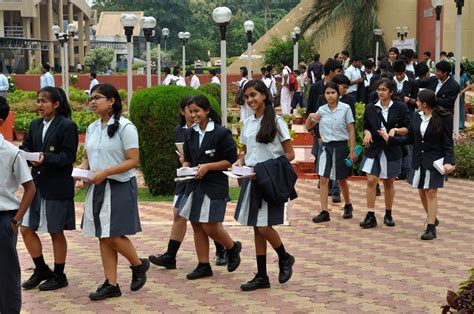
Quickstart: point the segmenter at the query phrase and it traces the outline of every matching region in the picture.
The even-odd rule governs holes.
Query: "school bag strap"
[[[13,175],[15,168],[15,164],[17,159],[20,154],[20,151],[18,151],[15,156],[13,160],[13,162],[11,166],[12,172]]]

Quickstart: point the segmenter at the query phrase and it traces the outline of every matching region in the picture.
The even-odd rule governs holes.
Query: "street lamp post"
[[[125,30],[125,34],[127,38],[127,103],[130,109],[131,108],[132,88],[132,74],[133,42],[132,44],[133,31],[138,19],[135,15],[129,14],[122,14],[120,21]]]
[[[376,40],[376,45],[375,50],[376,48],[375,55],[375,64],[377,69],[377,65],[379,54],[379,42],[380,36],[384,35],[383,34],[383,31],[380,29],[374,29],[373,32],[374,35]]]
[[[156,36],[157,42],[157,84],[160,85],[161,85],[161,35],[159,32]]]
[[[150,42],[153,34],[153,30],[156,25],[156,19],[153,17],[142,17],[140,20],[140,24],[144,34],[146,41],[146,53],[147,75],[147,87],[150,88],[151,86],[151,42]]]
[[[252,71],[251,67],[252,63],[251,57],[252,59],[252,38],[254,26],[253,22],[249,20],[248,20],[244,22],[244,28],[246,32],[247,36],[247,43],[248,49],[247,58],[248,78],[250,81],[252,77]]]
[[[293,70],[297,69],[298,63],[298,52],[299,46],[298,42],[301,31],[300,27],[295,26],[292,33],[291,34],[291,37],[293,41]]]
[[[226,7],[216,7],[212,13],[212,17],[219,27],[220,31],[220,35],[221,65],[221,106],[222,122],[225,127],[227,124],[227,87],[226,64],[226,32],[227,26],[232,17],[232,13],[230,9]]]
[[[183,77],[185,74],[185,52],[186,54],[185,48],[188,41],[190,37],[190,33],[188,32],[180,32],[179,31],[178,36],[182,43],[182,69]]]
[[[400,27],[401,26],[396,26],[397,37],[399,38],[403,46],[403,43],[406,38],[408,34],[408,30],[409,30],[408,26],[404,26]]]
[[[432,0],[432,5],[435,10],[436,15],[436,19],[435,40],[435,60],[437,64],[440,60],[440,50],[441,52],[440,43],[440,33],[441,25],[440,21],[442,9],[444,2],[444,0]]]
[[[165,56],[167,52],[167,39],[169,36],[169,32],[170,32],[168,28],[163,28],[162,31],[162,37],[164,40]],[[160,74],[161,76],[161,73]]]
[[[60,53],[62,61],[62,87],[65,92],[67,98],[69,99],[69,70],[67,48],[68,47],[64,44],[68,42],[69,38],[73,38],[77,32],[77,28],[74,24],[70,23],[67,27],[67,31],[64,33],[60,32],[60,27],[56,25],[52,26],[52,31],[60,44]]]
[[[454,0],[456,4],[457,9],[456,28],[456,34],[455,57],[455,79],[458,83],[460,80],[460,70],[461,52],[461,36],[462,28],[461,30],[462,22],[462,9],[464,5],[464,0]],[[454,111],[454,116],[453,127],[454,137],[457,138],[459,133],[459,129],[460,125],[459,126],[460,106],[460,98],[459,94],[455,102]]]

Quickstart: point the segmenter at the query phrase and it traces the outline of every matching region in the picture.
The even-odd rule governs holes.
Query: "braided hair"
[[[107,83],[99,84],[94,86],[90,92],[92,95],[92,92],[96,91],[109,99],[113,99],[115,100],[112,106],[112,111],[110,114],[114,118],[114,123],[109,125],[107,129],[107,133],[110,138],[114,136],[119,127],[120,123],[119,121],[122,113],[122,104],[120,96],[116,87]]]

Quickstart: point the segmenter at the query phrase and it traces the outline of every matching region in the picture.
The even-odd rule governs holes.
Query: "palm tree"
[[[336,28],[339,23],[343,23],[347,25],[347,29],[344,40],[344,49],[364,56],[374,51],[375,43],[375,39],[373,35],[373,29],[380,27],[377,19],[378,5],[378,0],[314,0],[311,10],[304,16],[301,22],[302,33],[309,33],[309,40],[318,43],[329,36]],[[385,44],[383,39],[379,39],[381,52],[385,52]]]

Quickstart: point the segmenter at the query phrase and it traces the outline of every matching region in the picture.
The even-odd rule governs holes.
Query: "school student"
[[[0,135],[0,206],[0,313],[20,313],[21,307],[21,277],[20,266],[16,246],[17,242],[18,228],[26,211],[27,211],[36,191],[27,163],[19,154],[19,149],[14,145],[6,141],[1,133]],[[4,97],[0,97],[0,130],[9,114],[9,107]],[[24,191],[21,201],[15,195],[19,185],[23,185]]]
[[[191,280],[213,276],[212,268],[209,263],[209,237],[225,247],[228,256],[227,271],[234,272],[240,264],[241,242],[234,242],[224,229],[222,224],[225,214],[226,204],[229,199],[229,189],[228,178],[222,171],[228,169],[237,159],[236,146],[230,130],[221,126],[221,118],[212,107],[206,97],[199,95],[193,97],[190,101],[188,107],[195,124],[185,133],[184,148],[184,167],[198,167],[195,179],[187,182],[184,194],[178,205],[180,215],[191,222],[194,232],[194,239],[198,260],[198,264],[195,270],[187,274],[187,279]]]
[[[212,69],[208,71],[211,76],[211,83],[220,85],[220,81],[218,77],[217,76],[216,70]]]
[[[41,290],[46,291],[62,288],[68,286],[68,280],[64,271],[67,253],[67,242],[63,230],[75,230],[74,182],[71,175],[76,156],[78,144],[78,127],[71,119],[71,110],[63,89],[48,86],[43,88],[38,92],[37,101],[38,114],[42,117],[32,121],[27,134],[20,148],[26,152],[40,152],[40,161],[32,161],[32,174],[37,190],[35,197],[23,220],[21,230],[25,245],[35,265],[34,274],[22,284],[23,288],[29,290],[37,287]],[[50,270],[44,259],[42,251],[42,243],[37,233],[46,233],[50,234],[52,242],[54,255],[54,271]]]
[[[185,182],[176,182],[175,194],[173,202],[174,214],[174,218],[167,250],[164,254],[158,255],[150,255],[149,258],[150,262],[156,265],[164,267],[168,269],[176,269],[176,255],[185,236],[187,227],[187,220],[184,218],[178,215],[178,211],[177,206],[184,195],[186,185]],[[174,129],[175,139],[175,143],[184,143],[184,134],[194,123],[193,119],[189,111],[188,105],[192,97],[190,96],[182,98],[180,105],[180,125]],[[216,265],[221,266],[227,264],[227,254],[224,247],[217,242],[215,242],[216,250]],[[184,156],[180,155],[179,157],[178,168],[184,163]]]
[[[433,163],[437,160],[443,158],[443,169],[446,174],[452,173],[455,161],[452,134],[453,129],[451,113],[446,109],[437,104],[435,93],[428,89],[419,92],[417,101],[419,112],[415,114],[411,123],[409,136],[409,141],[413,143],[414,150],[412,164],[412,168],[408,180],[409,184],[418,189],[422,205],[427,215],[427,227],[425,231],[421,236],[421,240],[432,240],[437,237],[436,228],[439,223],[437,218],[438,206],[438,189],[443,187],[444,183],[444,175],[434,168]],[[385,139],[390,142],[396,141],[397,137],[389,137],[388,133],[384,132],[380,132]]]
[[[328,103],[320,107],[317,112],[309,115],[306,124],[306,128],[311,129],[319,122],[319,130],[322,142],[319,148],[317,171],[320,178],[320,193],[321,211],[317,216],[313,217],[313,222],[320,223],[330,221],[330,214],[328,210],[328,190],[329,180],[337,180],[343,195],[345,204],[343,218],[348,219],[352,218],[352,214],[353,208],[350,200],[349,187],[346,180],[351,173],[351,168],[345,165],[345,159],[349,157],[354,163],[357,158],[354,151],[355,145],[354,117],[350,106],[339,101],[339,86],[333,82],[329,82],[323,90],[324,97]],[[349,140],[350,150],[347,146]]]
[[[385,130],[391,136],[407,134],[410,121],[406,104],[396,100],[396,86],[395,81],[383,78],[376,85],[379,100],[375,103],[367,105],[364,114],[364,136],[363,143],[365,147],[365,153],[361,163],[360,169],[367,174],[367,213],[365,219],[359,224],[363,228],[372,228],[377,226],[375,211],[376,185],[382,178],[384,189],[385,208],[384,225],[391,227],[396,226],[392,216],[392,208],[394,196],[394,180],[401,173],[402,159],[402,151],[401,146],[387,143],[379,133],[380,130]]]
[[[125,257],[131,265],[132,275],[130,289],[135,292],[143,287],[147,279],[146,273],[150,265],[148,259],[138,257],[135,247],[127,236],[136,234],[141,231],[137,198],[137,183],[135,175],[139,159],[139,152],[138,133],[136,127],[127,119],[122,116],[122,105],[120,96],[116,88],[109,84],[99,84],[94,87],[89,98],[91,109],[101,117],[88,126],[86,133],[86,153],[80,168],[93,170],[94,174],[86,196],[84,213],[81,226],[83,234],[98,237],[105,278],[105,282],[94,292],[89,295],[90,300],[101,300],[112,297],[118,297],[122,294],[117,281],[117,273],[118,253]]]
[[[292,183],[285,177],[291,177],[293,173],[290,162],[295,156],[287,125],[281,117],[276,116],[269,91],[261,81],[253,80],[248,82],[245,88],[245,98],[255,114],[244,120],[240,141],[245,147],[245,153],[235,164],[240,166],[244,165],[254,167],[257,174],[255,179],[244,179],[236,210],[235,219],[243,225],[252,226],[254,230],[257,266],[258,271],[253,279],[241,285],[241,290],[250,291],[263,288],[270,288],[270,283],[267,273],[267,240],[277,253],[279,258],[279,283],[285,283],[290,279],[293,272],[292,268],[295,261],[294,257],[287,253],[279,234],[272,226],[284,223],[284,205],[289,196],[281,195],[281,201],[275,202],[261,196],[264,192],[261,185],[268,185],[268,179],[277,183],[280,187],[288,185],[287,191],[294,191],[295,176]],[[276,166],[276,171],[270,171],[275,177],[267,178],[264,171],[262,175],[259,169],[264,167],[273,170]],[[279,168],[288,169],[289,174]],[[293,193],[291,198],[297,197]],[[276,180],[283,177],[283,180]]]

